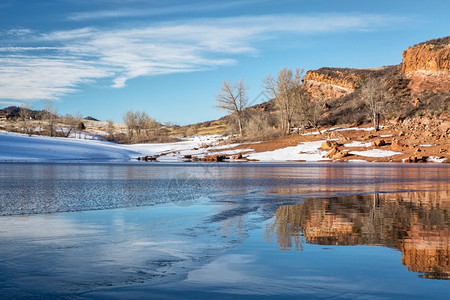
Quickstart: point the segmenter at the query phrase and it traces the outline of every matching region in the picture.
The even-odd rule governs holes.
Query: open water
[[[125,164],[1,163],[0,168],[0,299],[61,299],[224,298],[278,298],[313,299],[330,298],[353,299],[445,299],[450,293],[450,165],[358,164],[277,164],[245,163],[191,164],[131,163]]]

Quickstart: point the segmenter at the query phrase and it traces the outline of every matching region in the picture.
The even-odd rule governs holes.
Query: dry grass
[[[169,135],[172,136],[181,136],[204,135],[224,135],[227,131],[227,124],[223,119],[219,120],[190,125],[183,126],[179,127],[171,127]]]

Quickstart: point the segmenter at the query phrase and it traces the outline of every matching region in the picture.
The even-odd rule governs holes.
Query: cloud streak
[[[20,46],[0,48],[0,99],[17,100],[57,99],[68,93],[76,92],[80,85],[101,79],[109,79],[113,88],[123,88],[128,80],[142,76],[152,76],[164,74],[199,71],[237,63],[240,56],[259,54],[262,43],[279,38],[284,35],[319,34],[337,32],[377,30],[403,21],[389,16],[372,14],[359,15],[355,14],[315,15],[314,16],[292,15],[278,15],[246,16],[230,18],[189,20],[184,22],[170,22],[155,24],[138,28],[114,29],[105,29],[90,27],[45,33],[36,33],[21,42]],[[21,29],[20,33],[34,32],[27,29]]]
[[[198,5],[192,5],[191,3],[182,5],[177,5],[154,7],[150,9],[146,8],[136,9],[124,8],[118,9],[91,11],[77,12],[69,15],[67,19],[71,21],[85,21],[103,19],[128,18],[133,17],[144,17],[168,15],[205,12],[212,11],[216,11],[250,5],[262,0],[241,0],[239,1],[228,1],[221,3],[215,2],[213,3],[206,1]],[[124,4],[122,1],[120,4]]]

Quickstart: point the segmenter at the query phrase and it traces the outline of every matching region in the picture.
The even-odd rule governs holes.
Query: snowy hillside
[[[94,160],[103,160],[128,161],[131,157],[135,157],[140,154],[131,150],[125,149],[119,145],[103,141],[76,139],[35,136],[30,137],[23,134],[0,132],[0,161],[37,161],[41,162],[50,161]]]

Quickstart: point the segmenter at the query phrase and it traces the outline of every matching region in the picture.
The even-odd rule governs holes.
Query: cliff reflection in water
[[[450,237],[450,192],[448,190],[431,192],[412,192],[392,194],[380,194],[338,197],[319,199],[308,199],[299,204],[279,207],[276,211],[274,221],[267,226],[267,238],[276,238],[282,250],[302,250],[302,239],[308,243],[323,245],[372,245],[390,247],[402,251],[402,262],[410,271],[422,273],[421,277],[437,279],[450,279],[450,263],[449,259]]]

